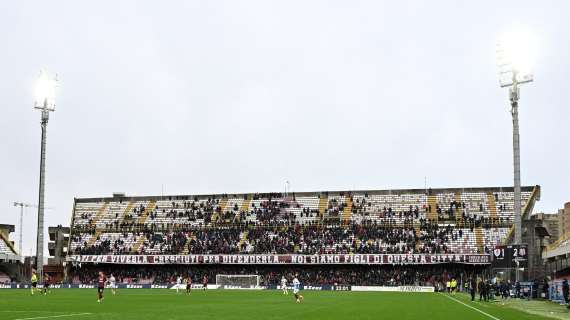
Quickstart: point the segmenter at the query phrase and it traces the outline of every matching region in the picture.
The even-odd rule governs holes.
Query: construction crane
[[[29,204],[21,202],[13,202],[13,206],[18,207],[19,205],[20,209],[20,217],[19,238],[19,247],[20,255],[23,256],[23,246],[22,242],[23,236],[23,222],[24,208],[30,207],[37,208],[37,205]],[[52,210],[56,208],[49,207],[44,209],[48,210]]]

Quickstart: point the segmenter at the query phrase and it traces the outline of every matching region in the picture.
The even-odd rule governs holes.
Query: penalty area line
[[[65,314],[61,315],[45,316],[30,317],[24,318],[18,318],[13,320],[27,320],[40,319],[44,319],[59,318],[66,317],[81,316],[86,315],[90,315],[93,313],[77,313],[73,314]]]
[[[485,312],[479,309],[469,305],[457,299],[447,295],[443,294],[446,297],[469,308],[478,312],[492,319],[497,320],[502,320]]]

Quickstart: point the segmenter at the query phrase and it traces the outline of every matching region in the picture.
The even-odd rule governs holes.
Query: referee
[[[38,281],[37,275],[35,271],[32,271],[31,282],[31,293],[33,296],[37,287]]]

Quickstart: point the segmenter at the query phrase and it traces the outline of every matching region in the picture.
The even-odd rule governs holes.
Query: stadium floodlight
[[[46,109],[49,111],[55,111],[55,100],[57,84],[57,77],[52,77],[46,72],[42,70],[37,80],[35,92],[35,108],[43,110]]]
[[[13,206],[16,207],[20,206],[20,213],[19,240],[19,247],[18,247],[20,255],[23,259],[24,254],[23,247],[23,224],[24,208],[32,207],[37,208],[39,206],[21,202],[13,202]],[[43,209],[48,210],[53,209],[55,208],[46,207]]]
[[[536,43],[535,39],[531,33],[522,28],[518,28],[504,33],[501,37],[497,46],[497,54],[499,70],[499,79],[501,87],[510,87],[515,83],[520,84],[533,81],[533,66],[536,53]]]
[[[16,207],[19,206],[20,208],[20,217],[19,236],[19,247],[18,245],[19,252],[21,257],[23,257],[23,221],[24,207],[28,207],[31,205],[21,202],[15,202],[12,204]]]
[[[518,103],[520,96],[519,85],[533,81],[532,65],[534,58],[536,48],[534,37],[524,29],[518,28],[503,34],[497,46],[497,53],[499,72],[499,81],[501,87],[509,87],[509,96],[513,126],[513,156],[514,192],[515,244],[521,244],[522,240],[521,211],[521,192],[520,169],[520,143],[519,130]]]
[[[41,131],[42,129],[41,144],[40,171],[39,184],[38,219],[36,258],[36,270],[40,281],[43,281],[44,226],[44,205],[45,183],[45,168],[46,146],[46,133],[49,116],[49,111],[55,111],[55,101],[57,82],[57,77],[51,77],[46,71],[41,71],[36,84],[36,93],[34,108],[41,110]]]

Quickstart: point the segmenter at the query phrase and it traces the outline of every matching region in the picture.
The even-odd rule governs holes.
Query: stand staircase
[[[437,199],[435,195],[429,195],[428,198],[428,206],[431,207],[431,211],[428,211],[427,216],[427,217],[429,220],[437,222],[438,221],[437,204]]]
[[[483,253],[484,245],[483,235],[483,231],[482,227],[478,227],[476,228],[475,229],[476,245],[479,253]]]
[[[346,202],[346,206],[344,208],[341,216],[342,222],[346,224],[350,222],[352,214],[353,201],[352,200],[350,196],[346,196],[345,198]]]
[[[489,211],[490,217],[490,218],[495,219],[497,218],[497,209],[494,194],[492,193],[487,193],[487,206]]]

